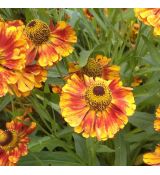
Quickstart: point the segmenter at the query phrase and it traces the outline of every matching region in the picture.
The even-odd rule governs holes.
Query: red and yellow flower
[[[30,121],[30,118],[23,116],[18,116],[10,122],[6,123],[6,130],[0,130],[0,166],[12,166],[16,165],[20,158],[20,157],[24,156],[28,154],[28,148],[27,146],[29,142],[29,135],[34,131],[36,127],[36,123]]]
[[[0,40],[4,41],[2,42],[0,42],[0,75],[1,79],[0,84],[0,97],[4,96],[8,91],[8,85],[13,84],[15,84],[17,80],[15,72],[17,70],[21,70],[25,67],[26,55],[26,50],[27,44],[25,39],[23,35],[23,30],[24,26],[18,26],[18,27],[7,23],[5,22],[0,22]]]
[[[24,96],[28,96],[30,93],[34,88],[38,88],[42,87],[42,83],[46,81],[47,79],[47,70],[38,65],[27,65],[26,68],[21,71],[17,71],[16,74],[17,81],[16,84],[10,85],[9,90],[10,93],[13,94],[17,94],[15,95],[19,97]]]
[[[154,27],[154,34],[156,35],[160,35],[160,8],[136,8],[134,9],[136,17],[145,24]]]
[[[143,155],[143,159],[144,163],[148,164],[149,165],[160,165],[160,145],[157,145],[155,151],[153,152],[147,153]]]
[[[96,55],[96,57],[94,58],[90,58],[87,63],[87,65],[82,68],[83,75],[84,74],[85,74],[91,77],[101,77],[106,80],[119,79],[120,79],[120,67],[116,65],[110,65],[111,59],[112,58],[107,58],[106,56],[100,55]]]
[[[156,110],[156,120],[154,122],[154,129],[159,132],[160,132],[160,105],[159,105]]]
[[[67,56],[74,51],[73,50],[72,44],[77,42],[77,38],[75,32],[70,25],[63,21],[58,22],[55,27],[51,22],[50,26],[47,25],[47,24],[40,20],[36,19],[29,22],[26,27],[25,32],[28,38],[28,40],[30,47],[31,52],[35,52],[35,59],[37,59],[39,65],[43,67],[47,66],[51,66],[63,58]]]
[[[97,77],[101,77],[106,80],[119,79],[120,79],[120,67],[116,65],[111,65],[111,58],[107,58],[106,56],[100,55],[96,55],[96,57],[94,58],[89,58],[89,59],[86,65],[82,68],[77,64],[75,63],[70,63],[69,66],[69,73],[73,73],[82,74],[83,77],[84,73],[86,75],[94,78]]]
[[[115,134],[127,124],[128,120],[128,116],[131,116],[134,112],[136,107],[135,105],[134,98],[132,92],[132,88],[127,87],[123,87],[121,82],[117,79],[108,81],[98,77],[95,78],[84,75],[84,81],[75,74],[73,74],[70,79],[67,80],[67,84],[62,88],[62,93],[60,99],[60,105],[61,111],[65,121],[72,127],[74,127],[75,132],[80,133],[86,138],[91,137],[96,137],[100,140],[106,140],[109,138],[113,138]]]

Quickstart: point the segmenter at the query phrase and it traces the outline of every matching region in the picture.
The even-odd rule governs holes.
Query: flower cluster
[[[132,91],[132,88],[124,87],[120,79],[120,67],[116,65],[111,65],[111,58],[101,55],[96,55],[95,57],[89,58],[87,63],[84,67],[80,68],[80,66],[76,64],[72,63],[69,64],[69,69],[70,75],[67,79],[67,83],[62,89],[60,100],[60,105],[61,111],[65,121],[71,126],[74,127],[74,131],[78,133],[82,133],[83,136],[87,138],[90,137],[97,137],[98,140],[106,140],[114,137],[116,133],[126,125],[128,121],[128,116],[131,116],[134,112],[136,108]]]
[[[83,137],[88,138],[90,137],[95,138],[99,141],[103,141],[115,137],[118,132],[125,127],[128,122],[128,118],[134,114],[136,107],[135,101],[132,89],[144,83],[144,78],[134,75],[129,82],[131,87],[127,87],[122,81],[121,74],[121,67],[116,64],[115,60],[106,55],[107,52],[102,52],[94,49],[87,60],[85,65],[81,66],[78,61],[65,61],[66,68],[69,73],[62,76],[64,84],[56,84],[52,85],[52,92],[58,94],[60,97],[59,103],[61,114],[66,123],[72,127],[76,133],[82,134]],[[4,97],[7,93],[21,97],[28,96],[34,88],[41,88],[47,79],[48,70],[61,61],[64,57],[68,57],[74,50],[73,46],[77,41],[76,33],[70,25],[64,21],[59,21],[54,25],[52,21],[48,24],[38,19],[32,20],[26,24],[20,20],[6,21],[0,18],[0,41],[0,56],[0,97]],[[0,165],[8,165],[15,166],[21,157],[27,155],[28,151],[29,135],[35,131],[36,123],[31,121],[26,112],[24,115],[15,117],[12,121],[6,123],[5,129],[0,129]],[[160,35],[159,13],[160,9],[135,9],[135,16],[145,24],[154,27],[154,35]],[[133,49],[137,47],[137,42],[139,38],[139,32],[142,26],[136,22],[131,22],[130,29],[130,34],[126,41],[127,45],[129,41]],[[160,145],[158,144],[154,152],[147,153],[143,155],[143,161],[149,165],[160,165]],[[155,131],[160,132],[160,105],[156,111],[156,118],[154,122],[154,127]],[[83,9],[83,13],[86,17],[88,22],[94,22],[94,14],[92,10],[87,9]],[[108,9],[104,9],[103,13],[108,17],[109,13]],[[95,23],[97,33],[100,33],[99,25]],[[83,48],[78,46],[77,50],[78,52]],[[104,55],[96,53],[105,53]],[[79,52],[74,55],[78,56]],[[127,47],[123,49],[129,49]]]
[[[42,83],[46,81],[47,77],[47,71],[49,67],[54,65],[63,58],[67,56],[73,52],[72,44],[76,43],[77,39],[75,32],[70,25],[63,21],[58,22],[55,27],[51,21],[49,26],[41,20],[36,19],[31,21],[26,25],[20,20],[12,21],[5,21],[0,18],[0,40],[4,42],[0,42],[0,97],[2,97],[9,93],[18,97],[24,96],[28,96],[33,89],[42,87]],[[18,116],[11,121],[6,123],[6,130],[0,129],[0,166],[11,166],[16,165],[20,158],[21,157],[27,155],[28,151],[27,145],[29,142],[29,135],[35,130],[36,124],[35,122],[30,122],[30,118],[25,114],[22,116]]]
[[[70,25],[63,21],[58,22],[55,27],[51,21],[50,26],[38,19],[30,21],[26,26],[22,21],[18,20],[14,21],[0,21],[0,40],[4,40],[0,44],[0,75],[1,79],[0,84],[0,97],[6,95],[6,93],[15,94],[19,97],[29,95],[33,88],[40,88],[47,78],[47,71],[48,67],[55,64],[64,57],[68,56],[73,50],[72,44],[76,42],[77,38],[75,32]]]

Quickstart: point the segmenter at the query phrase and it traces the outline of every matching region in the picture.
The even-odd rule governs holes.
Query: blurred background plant
[[[0,15],[5,20],[12,20],[21,19],[25,24],[33,19],[39,19],[49,24],[50,18],[55,23],[62,20],[67,21],[74,29],[77,35],[78,41],[72,54],[66,58],[62,59],[57,65],[49,69],[48,78],[44,85],[41,89],[34,89],[30,96],[21,98],[7,95],[0,99],[0,127],[3,128],[6,122],[18,115],[22,114],[26,107],[32,107],[33,112],[29,115],[37,124],[37,130],[31,137],[31,141],[29,145],[29,154],[20,160],[18,165],[143,165],[143,161],[142,157],[144,153],[153,150],[160,139],[160,135],[153,128],[153,122],[155,118],[155,110],[160,101],[160,60],[159,55],[160,45],[160,41],[158,37],[153,35],[153,29],[137,20],[132,9],[0,9]],[[59,107],[59,95],[61,92],[61,87],[65,84],[64,79],[69,73],[69,69],[68,65],[72,62],[82,67],[87,64],[88,58],[93,57],[98,54],[102,54],[112,59],[112,63],[121,66],[121,76],[124,86],[133,86],[137,109],[133,116],[129,117],[129,122],[125,128],[118,133],[114,139],[110,139],[104,142],[99,142],[94,139],[84,139],[81,135],[74,133],[73,129],[63,120]]]

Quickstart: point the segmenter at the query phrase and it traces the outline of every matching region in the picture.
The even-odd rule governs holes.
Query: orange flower
[[[69,73],[75,73],[79,74],[77,75],[82,74],[83,77],[83,73],[84,74],[91,77],[95,78],[96,77],[102,77],[104,79],[109,80],[116,79],[120,79],[120,67],[116,65],[110,65],[111,59],[112,58],[108,58],[102,55],[96,55],[96,57],[94,58],[89,58],[88,62],[87,62],[86,66],[84,66],[81,70],[79,65],[75,63],[69,63]]]
[[[156,118],[157,118],[154,122],[154,129],[159,132],[160,132],[160,104],[156,110]]]
[[[17,70],[16,74],[17,80],[16,84],[12,85],[10,85],[10,87],[9,91],[11,94],[15,94],[19,97],[24,96],[28,96],[30,93],[34,88],[38,88],[42,87],[42,82],[45,82],[47,78],[47,71],[38,65],[27,65],[26,68],[21,71],[18,72]]]
[[[35,19],[37,20],[33,20],[27,24],[25,32],[29,40],[30,48],[31,48],[31,52],[35,52],[35,56],[38,60],[38,64],[43,67],[47,66],[51,66],[60,60],[61,60],[61,57],[65,57],[69,55],[69,54],[73,52],[73,48],[71,44],[76,43],[77,39],[75,32],[70,25],[63,21],[58,22],[54,28],[52,22],[49,27],[47,24],[40,20]],[[36,56],[37,54],[38,58]]]
[[[131,87],[137,87],[138,86],[143,82],[141,78],[137,77],[134,77],[133,80],[132,84],[131,82]]]
[[[27,145],[29,142],[29,138],[28,136],[34,131],[36,127],[36,123],[32,122],[29,121],[31,120],[27,117],[23,116],[17,116],[15,119],[10,122],[6,123],[6,130],[0,130],[0,166],[12,166],[16,165],[19,160],[21,156],[24,156],[28,154],[28,150]]]
[[[75,132],[80,133],[82,132],[82,135],[87,138],[90,137],[96,137],[100,140],[106,140],[109,138],[113,138],[116,133],[125,126],[128,121],[128,117],[126,116],[131,116],[134,112],[136,107],[134,103],[134,98],[132,92],[132,88],[123,87],[121,82],[118,80],[113,80],[107,81],[103,79],[98,77],[94,78],[84,75],[84,81],[75,74],[73,74],[70,79],[67,80],[67,84],[62,88],[62,93],[60,99],[60,105],[61,111],[65,121],[72,127],[74,127]]]
[[[84,68],[83,66],[82,72],[87,75],[91,77],[101,77],[106,80],[119,79],[120,79],[120,67],[115,65],[109,65],[110,61],[111,63],[111,58],[108,58],[102,55],[97,55],[96,58],[90,58],[88,61],[87,65]]]
[[[160,145],[157,145],[156,150],[155,148],[155,152],[147,153],[143,155],[143,159],[144,163],[148,164],[149,165],[160,165]]]
[[[85,16],[86,16],[88,20],[92,20],[94,16],[90,13],[88,8],[83,8],[83,12]]]
[[[20,27],[20,26],[17,27],[13,25],[3,22],[0,22],[0,40],[4,42],[0,42],[0,75],[1,79],[0,84],[0,97],[4,96],[8,91],[8,85],[13,84],[15,84],[17,80],[16,77],[15,71],[17,70],[21,70],[24,68],[26,59],[26,52],[27,44],[23,36],[23,26]]]
[[[144,24],[149,25],[154,27],[154,34],[156,35],[160,35],[160,8],[136,8],[134,9],[135,13],[135,16],[144,23]]]

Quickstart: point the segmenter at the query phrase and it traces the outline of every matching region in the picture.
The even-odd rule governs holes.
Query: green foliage
[[[109,9],[108,17],[104,14],[103,9],[88,9],[93,16],[93,20],[89,21],[85,16],[82,9],[0,9],[0,14],[5,20],[21,19],[26,23],[34,18],[43,20],[49,24],[50,18],[55,23],[60,20],[66,20],[66,15],[71,16],[67,20],[74,28],[77,34],[78,41],[75,45],[75,50],[72,54],[50,69],[48,75],[48,79],[42,89],[35,89],[29,97],[22,98],[12,97],[8,95],[0,99],[0,112],[1,114],[0,121],[6,121],[20,113],[19,109],[25,109],[26,106],[32,106],[34,112],[30,116],[38,125],[37,131],[31,137],[31,141],[29,145],[29,154],[19,161],[19,165],[74,165],[72,166],[83,165],[142,165],[143,161],[138,161],[140,156],[142,158],[143,153],[148,151],[153,150],[154,146],[159,142],[160,136],[153,128],[153,122],[155,118],[155,109],[160,102],[160,49],[159,38],[153,36],[153,32],[151,27],[141,24],[134,16],[133,8],[126,11],[122,9]],[[125,128],[117,134],[115,138],[103,142],[99,142],[95,139],[85,139],[79,134],[74,133],[73,129],[65,123],[61,115],[59,104],[59,95],[52,92],[50,86],[51,84],[63,86],[64,82],[63,78],[68,75],[68,62],[74,61],[79,63],[80,67],[86,65],[88,58],[97,54],[102,54],[112,58],[112,62],[121,67],[121,77],[124,85],[131,86],[134,76],[139,76],[143,81],[139,87],[134,88],[134,92],[137,108],[135,114],[129,118],[129,122]],[[131,21],[140,23],[140,30],[134,46],[130,43],[130,29]]]

